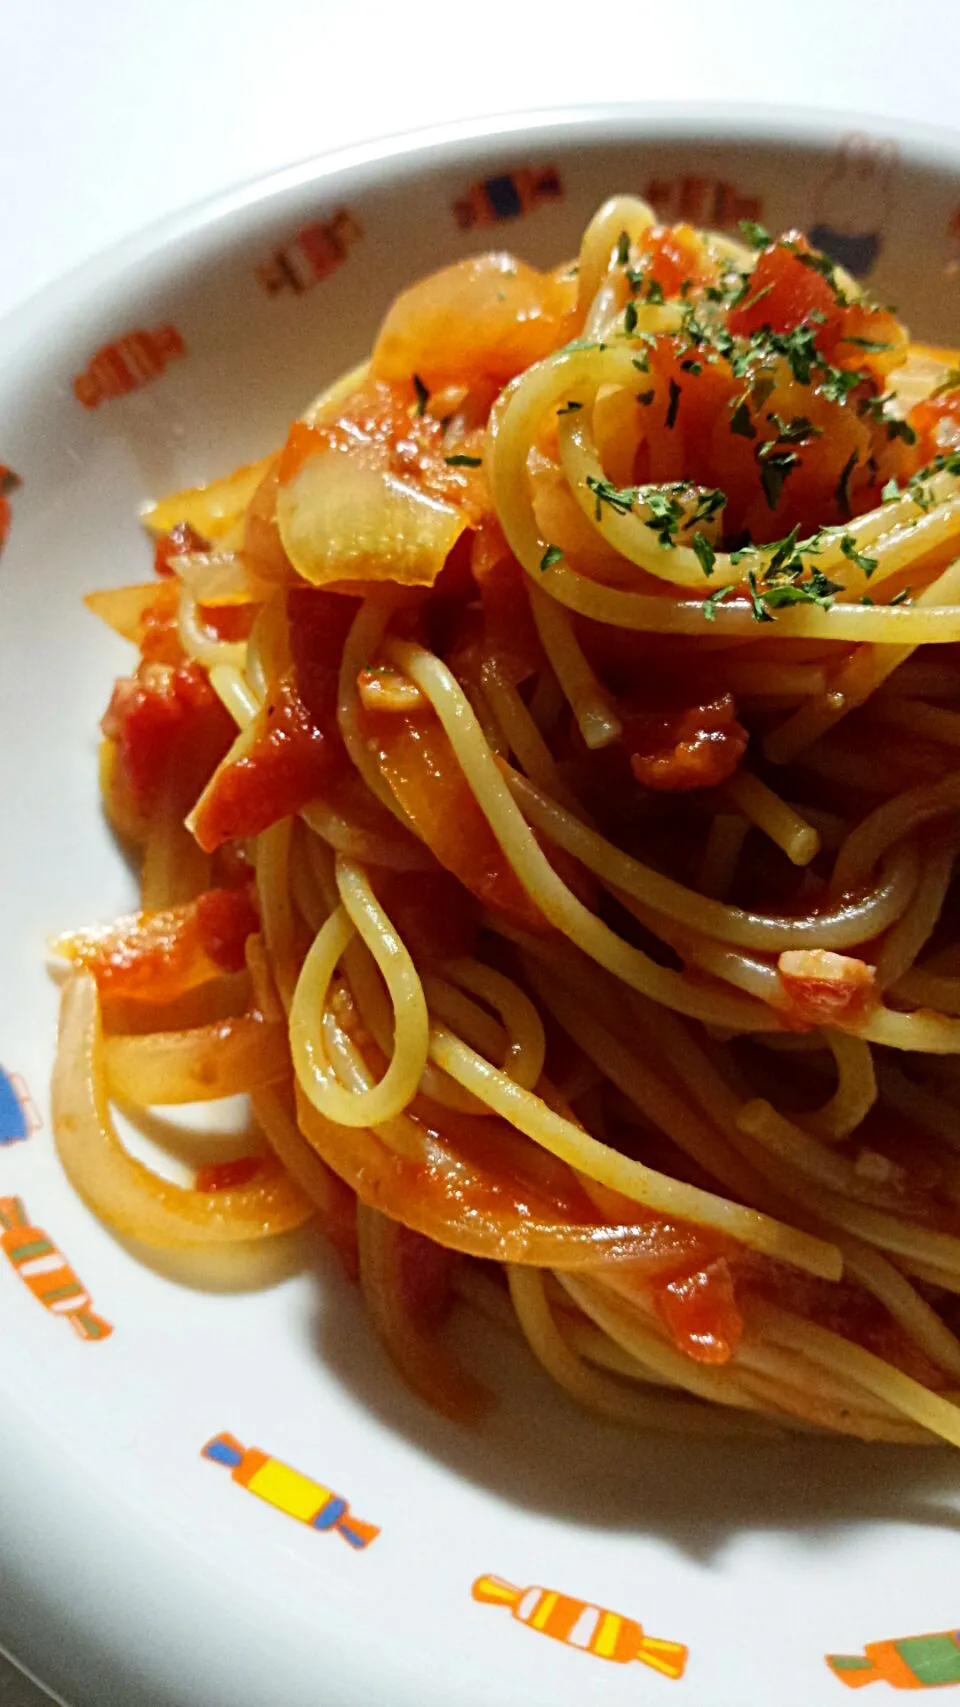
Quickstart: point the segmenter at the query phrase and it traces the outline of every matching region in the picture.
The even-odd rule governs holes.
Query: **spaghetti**
[[[455,1417],[474,1415],[487,1396],[437,1333],[455,1295],[518,1329],[559,1384],[603,1413],[656,1429],[764,1434],[783,1426],[905,1442],[960,1441],[960,915],[955,863],[960,842],[960,378],[948,353],[925,350],[802,237],[745,229],[745,242],[657,223],[646,204],[621,196],[595,215],[575,263],[543,274],[503,254],[473,258],[414,285],[391,306],[369,361],[321,396],[266,461],[154,508],[155,580],[90,596],[90,607],[140,650],[104,716],[100,782],[110,824],[141,855],[142,910],[53,944],[68,964],[54,1092],[56,1142],[75,1188],[114,1228],[159,1247],[264,1238],[315,1218],[363,1289],[375,1327],[411,1386]],[[265,1152],[173,1186],[127,1154],[110,1110],[248,1093]]]

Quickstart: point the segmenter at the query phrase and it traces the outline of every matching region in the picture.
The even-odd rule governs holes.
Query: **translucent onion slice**
[[[290,1065],[285,1026],[248,1014],[181,1031],[109,1037],[104,1044],[103,1061],[111,1095],[117,1100],[142,1107],[205,1101],[248,1092],[288,1076]]]
[[[166,533],[179,522],[187,522],[207,540],[222,538],[238,521],[268,469],[273,457],[268,457],[256,462],[239,467],[223,478],[166,496],[144,512],[141,519],[150,531],[157,534]]]
[[[78,974],[66,982],[62,997],[59,1044],[52,1089],[52,1121],[58,1151],[69,1180],[86,1203],[116,1232],[156,1248],[171,1248],[257,1239],[297,1228],[313,1215],[313,1204],[277,1163],[268,1158],[253,1182],[243,1188],[203,1192],[173,1184],[159,1177],[124,1149],[111,1120],[107,1096],[96,984],[89,974]]]
[[[314,585],[344,582],[388,581],[411,585],[432,585],[468,519],[461,510],[424,492],[382,469],[360,465],[335,452],[321,452],[306,459],[292,479],[277,493],[277,521],[282,545],[298,573]]]
[[[117,588],[97,590],[86,594],[83,601],[86,607],[119,635],[137,645],[142,637],[144,621],[148,611],[156,605],[162,593],[162,584],[155,580],[149,583],[129,585]]]

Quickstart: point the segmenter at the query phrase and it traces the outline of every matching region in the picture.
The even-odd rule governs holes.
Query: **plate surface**
[[[404,1390],[376,1346],[355,1293],[309,1237],[278,1242],[256,1289],[194,1288],[187,1265],[158,1269],[112,1238],[72,1195],[52,1150],[47,1103],[57,1000],[44,968],[44,938],[55,929],[115,914],[133,901],[133,883],[98,814],[96,724],[128,650],[81,610],[85,589],[141,579],[148,561],[136,517],[145,500],[266,453],[305,399],[362,355],[390,298],[412,278],[457,256],[499,245],[541,264],[570,254],[592,209],[616,188],[647,194],[664,218],[732,226],[743,216],[807,229],[929,340],[960,343],[960,141],[920,134],[850,139],[843,123],[615,109],[505,121],[376,145],[298,168],[169,222],[86,267],[0,329],[0,460],[22,476],[0,579],[0,765],[7,830],[0,843],[0,900],[6,973],[0,996],[0,1219],[48,1234],[91,1296],[89,1334],[39,1304],[13,1254],[21,1235],[0,1238],[0,1642],[75,1704],[313,1707],[564,1707],[677,1700],[678,1707],[827,1707],[845,1694],[825,1655],[872,1653],[879,1701],[904,1671],[891,1639],[949,1631],[959,1623],[960,1473],[950,1454],[808,1442],[715,1446],[638,1438],[576,1412],[510,1340],[469,1321],[461,1325],[501,1403],[483,1427],[469,1433],[431,1414]],[[535,1587],[610,1610],[690,1649],[681,1680],[544,1637],[548,1609]],[[305,1521],[333,1488],[381,1534],[360,1551]],[[202,1456],[202,1447],[224,1431],[322,1486],[319,1494],[280,1469]],[[918,1678],[946,1682],[951,1643],[910,1649]],[[478,1598],[473,1585],[491,1575],[520,1591]]]

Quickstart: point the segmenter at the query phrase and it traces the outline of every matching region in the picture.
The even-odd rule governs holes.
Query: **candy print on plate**
[[[717,228],[734,228],[744,219],[760,221],[763,211],[763,201],[760,196],[742,191],[738,186],[725,180],[694,174],[667,179],[654,178],[647,181],[642,192],[662,222],[682,222]]]
[[[938,1688],[960,1684],[960,1630],[867,1643],[862,1654],[832,1654],[827,1656],[827,1663],[836,1676],[849,1687],[854,1689],[883,1680],[895,1689],[910,1690]]]
[[[604,1609],[556,1591],[535,1585],[520,1588],[495,1575],[485,1575],[475,1580],[472,1590],[473,1598],[480,1602],[506,1606],[518,1621],[566,1645],[598,1657],[622,1664],[636,1660],[667,1678],[677,1680],[683,1676],[689,1651],[684,1644],[648,1636],[638,1622],[621,1614]]]
[[[20,478],[9,468],[0,463],[0,551],[1,553],[9,535],[12,518],[12,507],[9,501],[10,494],[21,485]]]
[[[112,1326],[92,1310],[90,1296],[62,1254],[44,1231],[31,1225],[22,1198],[9,1196],[0,1199],[0,1246],[11,1265],[34,1296],[51,1313],[65,1317],[81,1340],[103,1340],[113,1332]]]
[[[0,1065],[0,1147],[27,1139],[40,1128],[42,1122],[25,1083],[19,1074],[10,1074]]]
[[[209,1441],[202,1449],[203,1456],[230,1469],[233,1480],[276,1508],[312,1528],[323,1532],[334,1530],[355,1549],[363,1550],[381,1534],[379,1527],[354,1518],[346,1500],[329,1489],[254,1447],[245,1448],[232,1434],[221,1433]]]
[[[518,218],[529,212],[542,202],[559,200],[563,194],[562,180],[556,167],[524,168],[485,179],[471,185],[466,194],[454,203],[453,212],[458,226],[464,230],[488,226]]]
[[[167,324],[154,329],[132,332],[99,349],[90,360],[86,369],[73,380],[74,394],[85,408],[94,410],[105,400],[124,397],[161,376],[171,362],[187,355],[183,338],[174,326]]]
[[[860,280],[869,276],[877,265],[891,211],[893,182],[899,160],[899,150],[893,142],[872,139],[857,132],[841,139],[830,168],[817,189],[814,215],[809,231],[810,241]]]
[[[346,261],[349,250],[364,236],[360,224],[348,209],[342,208],[330,220],[314,222],[300,229],[292,239],[275,250],[269,260],[256,268],[256,278],[267,294],[272,296],[288,290],[300,296],[338,269]]]

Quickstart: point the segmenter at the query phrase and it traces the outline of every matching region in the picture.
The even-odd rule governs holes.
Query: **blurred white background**
[[[182,205],[333,146],[440,121],[526,108],[605,101],[720,101],[780,108],[825,108],[883,119],[959,127],[960,6],[953,0],[929,0],[920,8],[895,0],[746,0],[729,9],[712,0],[640,0],[608,9],[569,0],[408,1],[402,5],[363,0],[173,0],[147,9],[117,0],[0,0],[0,315],[58,275],[124,234]],[[45,1699],[0,1660],[0,1707],[37,1707]]]

